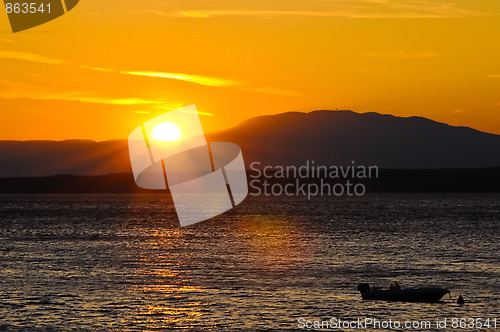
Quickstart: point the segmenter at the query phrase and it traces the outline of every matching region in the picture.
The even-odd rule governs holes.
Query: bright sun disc
[[[159,141],[172,141],[180,139],[182,135],[181,136],[181,131],[179,127],[175,124],[170,122],[165,122],[157,125],[153,128],[152,133],[152,138]]]

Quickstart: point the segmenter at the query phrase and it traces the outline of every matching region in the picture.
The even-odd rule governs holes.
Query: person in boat
[[[393,291],[394,290],[401,290],[401,288],[398,282],[397,281],[393,281],[389,287],[389,290]]]

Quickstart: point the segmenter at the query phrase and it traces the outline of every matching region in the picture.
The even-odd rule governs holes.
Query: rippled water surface
[[[131,331],[184,329],[201,330],[297,330],[299,317],[307,320],[352,319],[370,317],[382,320],[431,320],[458,317],[497,318],[500,326],[500,195],[389,194],[369,195],[362,198],[326,198],[310,201],[299,198],[250,197],[234,210],[210,221],[187,228],[178,228],[170,196],[147,194],[97,195],[0,195],[0,330],[66,330],[77,329]],[[432,304],[393,303],[361,301],[355,286],[362,281],[387,286],[394,279],[404,286],[435,284],[449,288],[455,298],[461,293],[468,302],[461,307],[445,296],[444,303]]]

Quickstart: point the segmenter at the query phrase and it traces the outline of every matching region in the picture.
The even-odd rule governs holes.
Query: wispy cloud
[[[304,95],[294,91],[273,87],[252,87],[250,83],[246,82],[217,77],[213,77],[198,75],[174,73],[158,72],[149,72],[127,71],[121,71],[122,74],[147,77],[179,80],[212,87],[235,87],[241,90],[260,93],[289,96],[299,97],[303,97]],[[209,116],[214,116],[210,114],[205,114]]]
[[[157,100],[152,100],[137,98],[117,98],[98,96],[91,92],[84,91],[68,92],[53,92],[45,88],[12,82],[0,81],[1,84],[6,88],[0,91],[0,98],[7,99],[21,99],[44,100],[67,101],[71,101],[89,103],[94,103],[116,105],[135,105],[158,104],[163,104],[165,101]]]
[[[216,87],[235,87],[242,90],[270,94],[290,96],[303,96],[299,93],[283,89],[272,87],[253,87],[250,83],[232,79],[200,75],[180,73],[149,71],[136,71],[118,70],[105,67],[82,65],[73,65],[82,69],[100,72],[105,72],[125,75],[183,81],[205,86]],[[75,101],[91,103],[99,103],[121,105],[164,104],[164,101],[151,100],[136,98],[105,98],[88,95],[84,92],[60,93],[52,93],[49,91],[39,91],[35,88],[31,87],[27,88],[21,88],[18,86],[14,90],[11,83],[8,83],[9,89],[0,92],[0,98],[8,99],[21,98],[44,100],[56,100]],[[0,58],[14,59],[39,63],[58,65],[67,63],[63,60],[49,57],[33,53],[9,51],[0,50]],[[206,116],[213,116],[213,114],[207,113]]]
[[[185,11],[165,12],[161,12],[157,11],[152,13],[167,16],[181,17],[196,18],[210,18],[220,16],[306,16],[319,17],[340,16],[340,13],[336,12],[308,11],[300,11],[278,10],[258,10],[242,9],[240,10],[195,10]]]
[[[500,74],[489,74],[491,75],[486,75],[487,77],[492,78],[500,78]]]
[[[20,60],[33,62],[40,63],[58,65],[66,63],[66,61],[59,59],[48,57],[34,53],[10,51],[0,50],[0,58]]]
[[[399,51],[394,51],[396,52],[374,53],[367,53],[364,55],[368,57],[385,58],[430,58],[440,56],[441,54],[433,52],[418,52],[414,53]]]
[[[498,13],[488,13],[460,7],[457,3],[441,1],[420,0],[324,0],[314,10],[310,10],[311,6],[293,9],[276,8],[271,10],[267,9],[252,8],[240,9],[216,9],[194,10],[167,11],[155,10],[146,10],[141,13],[165,16],[192,18],[210,18],[228,16],[254,16],[258,17],[275,16],[333,17],[362,18],[441,18],[498,15]]]
[[[79,67],[83,69],[87,69],[96,71],[107,72],[114,72],[115,70],[107,68],[101,67],[95,67],[83,65],[79,65]]]
[[[186,105],[182,104],[184,103],[177,103],[179,104],[174,104],[169,106],[159,105],[161,106],[156,106],[156,108],[169,111],[181,108]],[[205,112],[199,110],[198,109],[196,113],[199,115],[212,117],[216,116],[213,113]],[[182,110],[182,112],[189,113],[193,112],[192,111],[188,110]]]
[[[305,97],[305,95],[301,93],[289,90],[273,87],[248,87],[244,88],[241,88],[241,90],[252,92],[268,94],[287,96],[300,97]]]
[[[153,71],[134,71],[120,70],[112,69],[104,67],[99,67],[83,65],[78,65],[79,68],[91,70],[95,71],[117,73],[124,75],[139,76],[145,77],[177,80],[189,82],[201,85],[216,87],[228,87],[244,85],[246,83],[243,82],[225,78],[215,77],[200,75],[180,73],[161,72]]]
[[[195,83],[201,85],[217,87],[224,87],[237,86],[243,84],[243,82],[222,78],[205,76],[197,75],[174,73],[161,72],[139,71],[121,71],[120,74],[139,76],[170,79],[185,81]]]
[[[82,94],[66,93],[54,93],[50,94],[38,95],[31,93],[13,93],[0,93],[0,98],[11,99],[21,98],[41,100],[48,100],[71,101],[89,103],[94,103],[116,105],[134,105],[157,104],[162,104],[162,101],[158,101],[148,100],[137,98],[123,98],[125,99],[86,96]]]
[[[214,117],[215,115],[211,113],[198,111],[198,114],[204,116]]]

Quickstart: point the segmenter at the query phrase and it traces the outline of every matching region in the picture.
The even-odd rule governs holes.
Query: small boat
[[[402,289],[397,282],[393,282],[389,288],[390,289],[385,289],[378,287],[372,287],[367,283],[358,284],[358,290],[361,294],[363,300],[376,300],[391,301],[414,302],[434,303],[439,301],[444,295],[450,293],[448,289],[436,287],[405,288]]]

